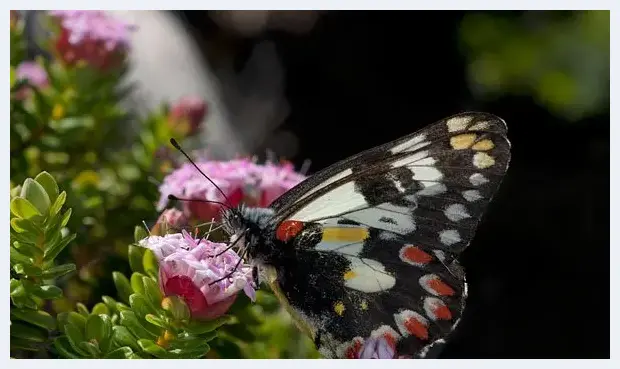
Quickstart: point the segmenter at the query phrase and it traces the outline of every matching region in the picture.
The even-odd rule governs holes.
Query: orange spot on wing
[[[302,231],[304,227],[304,223],[299,221],[291,220],[286,220],[279,224],[276,230],[276,238],[283,242],[287,242],[298,235]]]
[[[438,278],[434,278],[428,281],[428,286],[432,289],[438,294],[444,296],[451,296],[455,294],[455,291],[449,286]]]
[[[403,323],[408,332],[417,337],[423,340],[428,340],[428,330],[426,326],[421,322],[414,318],[409,318]]]
[[[434,313],[437,319],[444,320],[451,320],[452,318],[452,314],[450,310],[446,305],[442,304],[437,306],[436,306],[434,310]]]
[[[414,263],[426,264],[432,260],[432,256],[423,251],[419,248],[414,246],[407,246],[403,253],[403,257]]]

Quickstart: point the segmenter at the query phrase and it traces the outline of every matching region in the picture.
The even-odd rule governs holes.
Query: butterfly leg
[[[318,329],[314,339],[314,343],[316,348],[318,349],[320,347],[321,343],[322,328],[321,328],[319,329]]]
[[[254,266],[252,270],[252,276],[256,290],[259,286],[259,279],[258,266]]]

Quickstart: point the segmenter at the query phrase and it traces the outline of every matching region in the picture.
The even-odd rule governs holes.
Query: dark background
[[[507,123],[513,148],[510,168],[471,245],[463,256],[470,287],[465,315],[441,356],[447,358],[609,358],[609,352],[609,109],[571,122],[551,112],[528,95],[507,95],[486,101],[475,98],[468,88],[465,59],[458,43],[459,26],[465,13],[456,11],[426,12],[413,11],[367,12],[325,12],[308,34],[297,35],[277,30],[269,30],[253,37],[237,37],[227,34],[230,53],[237,68],[241,69],[257,43],[265,39],[273,41],[286,71],[286,96],[292,109],[283,126],[294,132],[300,140],[300,151],[293,160],[298,166],[306,159],[311,159],[313,171],[363,150],[410,133],[444,117],[466,110],[488,111],[503,118]],[[201,12],[182,12],[181,16],[199,37],[207,39],[220,38],[227,33]],[[520,12],[505,12],[497,16],[510,19],[521,16]],[[571,12],[555,12],[551,17],[569,17]]]

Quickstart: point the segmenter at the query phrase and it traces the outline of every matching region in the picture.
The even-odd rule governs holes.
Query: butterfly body
[[[510,155],[504,121],[492,115],[481,113],[464,113],[440,121],[406,137],[366,151],[337,163],[311,177],[280,197],[268,208],[241,208],[224,210],[223,223],[233,242],[237,241],[250,262],[258,266],[275,293],[294,315],[302,329],[313,339],[324,357],[355,358],[365,338],[383,336],[399,354],[422,357],[433,343],[445,338],[459,322],[464,306],[467,287],[464,273],[456,258],[469,244],[482,214],[506,171]]]

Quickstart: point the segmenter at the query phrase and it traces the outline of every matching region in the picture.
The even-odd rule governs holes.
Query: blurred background
[[[293,162],[299,168],[306,159],[312,162],[310,173],[360,151],[410,133],[444,117],[464,111],[487,111],[506,120],[513,149],[511,168],[463,260],[470,286],[467,308],[461,324],[441,355],[448,358],[609,358],[609,203],[609,11],[498,12],[426,11],[220,11],[138,12],[116,11],[111,13],[136,25],[126,78],[137,87],[122,103],[137,114],[146,114],[164,101],[174,100],[191,93],[207,100],[210,112],[201,136],[187,144],[196,149],[207,147],[211,155],[226,158],[239,154],[265,155],[267,149]],[[94,301],[114,287],[91,282],[77,282]],[[34,41],[41,32],[37,24],[37,12],[26,12],[27,28]],[[80,260],[81,278],[88,280],[88,268],[102,261],[101,255]],[[32,58],[41,51],[33,41],[27,48]]]

